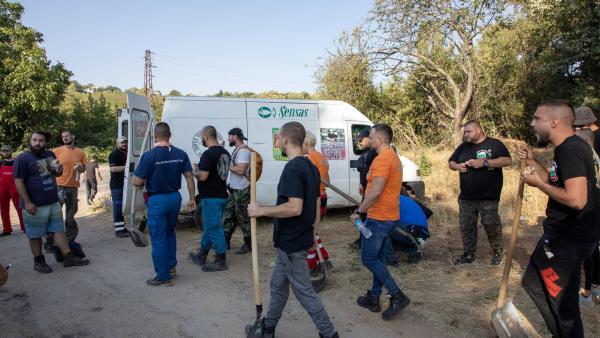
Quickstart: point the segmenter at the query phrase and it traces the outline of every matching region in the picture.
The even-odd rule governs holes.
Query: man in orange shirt
[[[329,183],[329,164],[326,158],[319,152],[315,150],[316,142],[316,138],[314,134],[307,130],[305,140],[303,145],[303,149],[309,160],[317,167],[320,174],[321,180]],[[321,218],[323,218],[326,212],[327,203],[327,199],[326,188],[325,184],[321,183],[320,186],[320,202],[321,200],[320,208]]]
[[[63,128],[61,135],[64,145],[53,150],[56,157],[64,168],[62,176],[57,177],[58,193],[61,204],[65,205],[65,217],[66,237],[69,242],[74,242],[78,233],[78,227],[75,218],[78,207],[78,198],[79,176],[85,171],[86,159],[84,151],[80,148],[74,146],[75,135],[69,130]]]
[[[361,307],[367,308],[373,312],[380,312],[379,298],[384,285],[390,297],[389,306],[382,314],[383,320],[390,320],[411,303],[409,299],[400,289],[389,272],[384,261],[386,248],[391,231],[398,225],[400,217],[399,201],[402,182],[402,165],[398,156],[390,146],[393,136],[393,132],[390,126],[385,124],[375,124],[370,131],[371,147],[377,151],[378,155],[372,162],[367,178],[368,182],[365,197],[352,219],[355,223],[360,220],[369,231],[361,233],[361,258],[363,265],[369,269],[373,275],[373,281],[372,288],[363,296],[358,297],[357,302]]]

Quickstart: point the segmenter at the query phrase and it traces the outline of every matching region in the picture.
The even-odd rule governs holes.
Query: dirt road
[[[80,188],[80,211],[77,218],[80,230],[78,239],[91,261],[90,266],[65,269],[46,253],[46,258],[53,270],[50,274],[42,275],[32,270],[33,263],[25,235],[18,230],[11,236],[0,238],[0,263],[12,265],[8,283],[0,289],[0,335],[4,337],[243,337],[243,326],[253,321],[255,314],[250,256],[228,255],[230,271],[206,274],[187,259],[188,252],[198,246],[198,231],[194,229],[178,229],[178,275],[175,286],[154,288],[145,284],[146,279],[154,277],[149,248],[135,248],[129,239],[119,239],[114,236],[110,214],[90,215],[85,200],[85,190]],[[342,278],[346,275],[333,273],[331,284],[320,295],[341,337],[445,337],[443,333],[419,324],[414,320],[415,315],[402,316],[390,322],[382,322],[380,315],[358,308],[355,304],[356,294],[348,292],[346,285],[353,282]],[[318,337],[317,330],[292,294],[277,332],[277,337]],[[268,287],[273,251],[270,241],[271,227],[268,223],[259,226],[262,294],[264,303],[268,304]],[[106,193],[108,174],[104,166],[105,181],[101,183],[100,193]],[[237,233],[232,246],[238,247],[242,242]],[[363,268],[359,266],[340,267],[340,271]]]

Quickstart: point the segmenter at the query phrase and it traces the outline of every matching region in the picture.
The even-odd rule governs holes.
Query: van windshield
[[[353,151],[355,155],[360,155],[365,151],[358,144],[358,135],[361,131],[366,130],[370,130],[371,127],[368,125],[357,124],[353,124],[351,128],[351,134],[353,147]]]

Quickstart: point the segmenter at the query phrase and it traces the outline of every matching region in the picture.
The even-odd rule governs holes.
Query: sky
[[[186,94],[203,95],[216,94],[219,90],[263,92],[271,90],[315,92],[316,86],[314,76],[319,59],[332,49],[335,41],[343,31],[349,31],[365,21],[373,2],[368,0],[238,1],[204,1],[104,0],[100,1],[26,0],[21,2],[25,8],[22,23],[42,33],[48,58],[53,62],[62,62],[74,74],[72,79],[84,84],[92,83],[98,86],[114,85],[120,88],[143,87],[144,73],[144,51],[148,49],[152,51],[154,89],[165,94],[174,89]]]

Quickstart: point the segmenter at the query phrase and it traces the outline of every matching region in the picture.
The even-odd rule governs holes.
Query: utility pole
[[[145,95],[149,100],[152,105],[152,97],[154,93],[152,81],[153,76],[152,73],[152,67],[153,69],[151,55],[152,54],[150,50],[145,50],[145,59],[144,82],[144,89]]]

